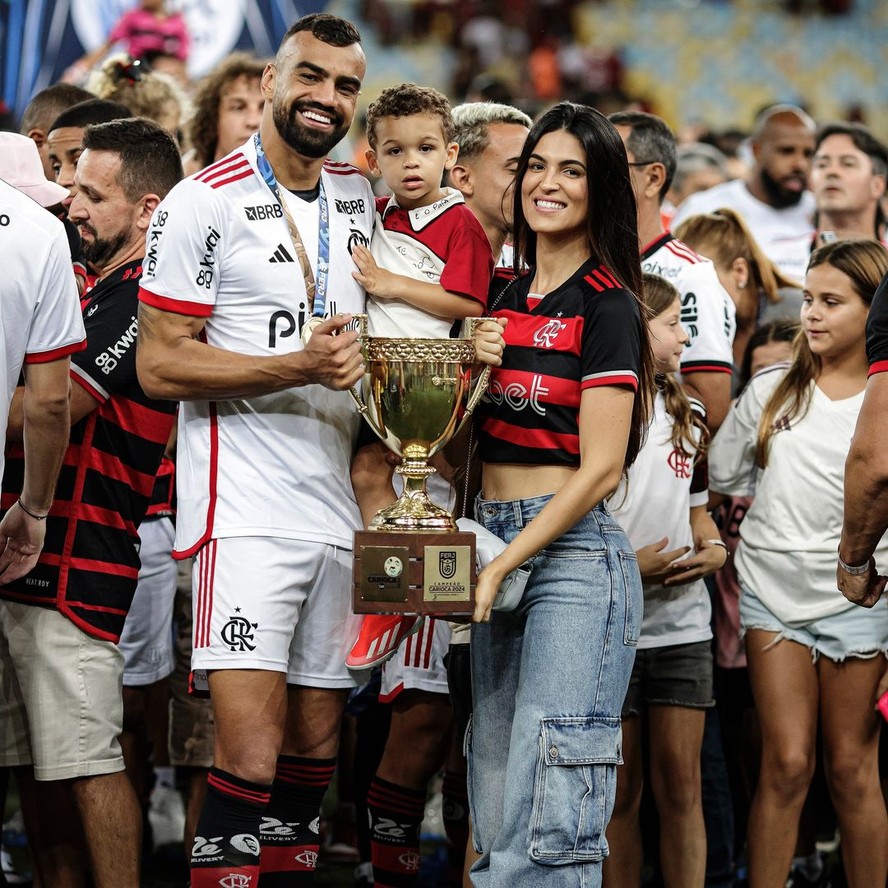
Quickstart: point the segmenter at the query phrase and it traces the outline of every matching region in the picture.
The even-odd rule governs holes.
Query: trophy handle
[[[365,419],[372,430],[385,444],[391,440],[389,434],[377,423],[361,395],[358,386],[353,386],[348,390],[360,415]],[[359,334],[359,340],[361,344],[361,349],[365,362],[367,358],[366,351],[369,337],[368,330],[368,317],[366,313],[356,313],[352,315],[353,320],[345,329],[355,329]]]
[[[364,358],[366,361],[366,347],[368,332],[368,316],[364,313],[356,313],[352,315],[352,322],[343,329],[349,330],[353,329],[357,331],[359,335],[359,340]],[[369,413],[368,407],[363,400],[357,386],[353,386],[348,390],[353,399],[360,414],[366,418],[368,422],[379,435],[379,433]]]
[[[438,452],[444,445],[440,443],[444,437],[448,441],[454,437],[463,429],[470,419],[474,411],[487,389],[492,368],[490,365],[484,365],[481,371],[474,380],[474,384],[467,400],[467,404],[462,416],[456,424],[451,434],[447,434],[447,429],[430,450],[430,456]],[[489,319],[485,317],[464,318],[461,338],[474,340],[475,330],[478,325]]]
[[[460,430],[471,416],[474,410],[486,391],[492,369],[490,365],[485,365],[477,378],[474,388],[469,397],[464,415],[457,430]],[[486,317],[473,317],[466,319],[466,330],[468,338],[474,339],[477,326],[490,319]]]

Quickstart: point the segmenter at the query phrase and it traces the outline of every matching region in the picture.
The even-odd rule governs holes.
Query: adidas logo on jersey
[[[276,263],[287,262],[291,263],[295,261],[292,255],[291,255],[283,244],[279,244],[275,251],[268,261],[271,263]]]

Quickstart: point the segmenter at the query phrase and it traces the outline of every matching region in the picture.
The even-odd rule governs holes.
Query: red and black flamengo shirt
[[[137,379],[135,362],[140,261],[135,261],[102,278],[87,296],[83,312],[88,348],[72,357],[71,378],[97,400],[100,406],[71,427],[71,433],[47,525],[44,549],[34,570],[24,578],[0,588],[0,597],[57,609],[91,636],[117,642],[135,590],[140,565],[138,528],[146,513],[173,422],[176,402],[152,400],[145,395]],[[22,489],[24,464],[22,448],[17,446],[8,454],[2,488],[2,508],[9,509]]]
[[[489,388],[480,409],[479,451],[483,461],[493,463],[580,465],[578,417],[582,390],[602,386],[627,386],[636,392],[641,364],[642,322],[638,302],[597,259],[590,259],[567,281],[538,302],[528,300],[532,272],[510,283],[497,297],[491,295],[492,316],[509,319],[504,335],[507,346],[502,366],[493,369]]]
[[[866,346],[870,376],[884,372],[888,372],[888,274],[886,274],[878,286],[869,310],[866,327]]]

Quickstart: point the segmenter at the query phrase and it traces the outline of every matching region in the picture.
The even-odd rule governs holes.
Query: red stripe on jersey
[[[79,342],[44,352],[28,353],[23,361],[27,364],[35,364],[51,362],[85,349],[87,344],[86,339],[84,339]]]
[[[112,479],[129,485],[139,495],[149,498],[154,484],[154,475],[141,472],[126,464],[118,457],[95,448],[84,446],[81,450],[81,454],[86,454],[86,467],[98,471],[105,476]]]
[[[252,169],[248,169],[240,173],[233,175],[228,178],[213,182],[208,184],[214,189],[220,188],[226,185],[248,177],[252,175]]]
[[[868,372],[868,376],[872,376],[884,372],[888,371],[888,360],[881,360],[873,363],[870,367]]]
[[[733,370],[731,364],[714,362],[698,362],[682,363],[680,368],[683,375],[688,375],[695,372],[714,372],[732,374]]]
[[[109,613],[121,616],[126,616],[128,612],[127,610],[105,606],[89,604],[78,601],[72,601],[69,599],[67,603],[69,607],[95,612]]]
[[[107,403],[108,395],[92,385],[90,380],[82,376],[72,369],[68,376],[72,381],[76,382],[92,397],[101,404]]]
[[[169,414],[162,412],[140,404],[130,399],[123,398],[119,400],[113,399],[109,404],[104,417],[113,420],[123,430],[140,438],[159,444],[166,444],[169,438]]]
[[[77,520],[68,520],[66,528],[65,537],[60,558],[60,566],[58,582],[59,597],[63,598],[67,590],[69,573],[72,567],[71,559],[77,528]],[[92,449],[94,435],[98,418],[98,411],[94,411],[85,418],[85,426],[81,444],[82,450],[87,453]],[[86,462],[82,460],[78,466],[71,498],[72,502],[82,502],[86,476]]]
[[[561,449],[572,454],[579,454],[579,438],[577,434],[570,434],[558,433],[545,429],[529,429],[499,420],[489,419],[484,425],[484,431],[489,435],[512,442],[523,447],[546,450]]]
[[[696,264],[704,260],[702,257],[682,242],[674,239],[667,242],[664,246],[671,252],[678,257],[687,261],[691,264]]]
[[[585,280],[598,292],[603,292],[605,288],[590,275],[586,275]]]
[[[54,517],[73,517],[107,527],[125,531],[135,537],[138,528],[131,520],[127,520],[115,509],[102,508],[100,506],[82,503],[78,504],[60,501],[56,499],[52,512]]]
[[[44,552],[40,556],[40,562],[50,566],[59,567],[65,572],[69,570],[83,570],[98,573],[124,577],[135,580],[138,575],[138,570],[133,567],[99,560],[73,557]],[[110,609],[106,608],[107,612],[125,614],[126,610]],[[87,605],[78,603],[78,607],[87,609]],[[70,523],[76,527],[76,520]]]
[[[245,166],[249,166],[249,162],[241,152],[231,157],[225,158],[209,166],[195,174],[194,177],[197,181],[206,182],[231,173],[237,170],[242,170]]]
[[[139,301],[158,309],[185,316],[208,317],[212,314],[213,306],[205,303],[194,302],[178,299],[174,299],[158,295],[140,286],[139,293]]]
[[[610,288],[620,288],[619,284],[613,277],[609,271],[604,266],[600,266],[591,272],[592,277],[593,276],[607,287]],[[587,276],[586,280],[590,279]]]
[[[504,310],[496,312],[496,316],[508,318],[508,324],[504,333],[507,345],[550,350],[577,355],[581,354],[581,346],[584,318],[575,316],[560,318]]]
[[[218,430],[218,422],[215,404],[211,402],[209,406],[210,435],[209,446],[210,450],[209,471],[209,502],[207,512],[206,527],[204,533],[198,541],[187,550],[173,550],[172,554],[174,559],[181,560],[192,556],[211,539],[214,523],[214,518],[217,499],[217,484],[219,451]],[[205,332],[201,331],[201,341],[206,342]]]
[[[631,387],[636,392],[638,388],[638,381],[636,375],[630,372],[620,373],[620,371],[603,375],[596,375],[591,378],[581,382],[581,389],[585,390],[590,388],[608,386],[626,386]]]

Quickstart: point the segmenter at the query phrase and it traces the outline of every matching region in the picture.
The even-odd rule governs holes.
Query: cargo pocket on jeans
[[[643,595],[637,557],[634,552],[626,552],[618,551],[622,579],[624,587],[625,609],[624,642],[627,646],[636,647],[640,636],[643,612]]]
[[[553,866],[601,861],[606,853],[605,829],[613,809],[616,786],[616,766],[622,762],[620,718],[568,718],[546,718],[541,721],[540,746],[534,786],[530,828],[529,857],[537,863]]]

